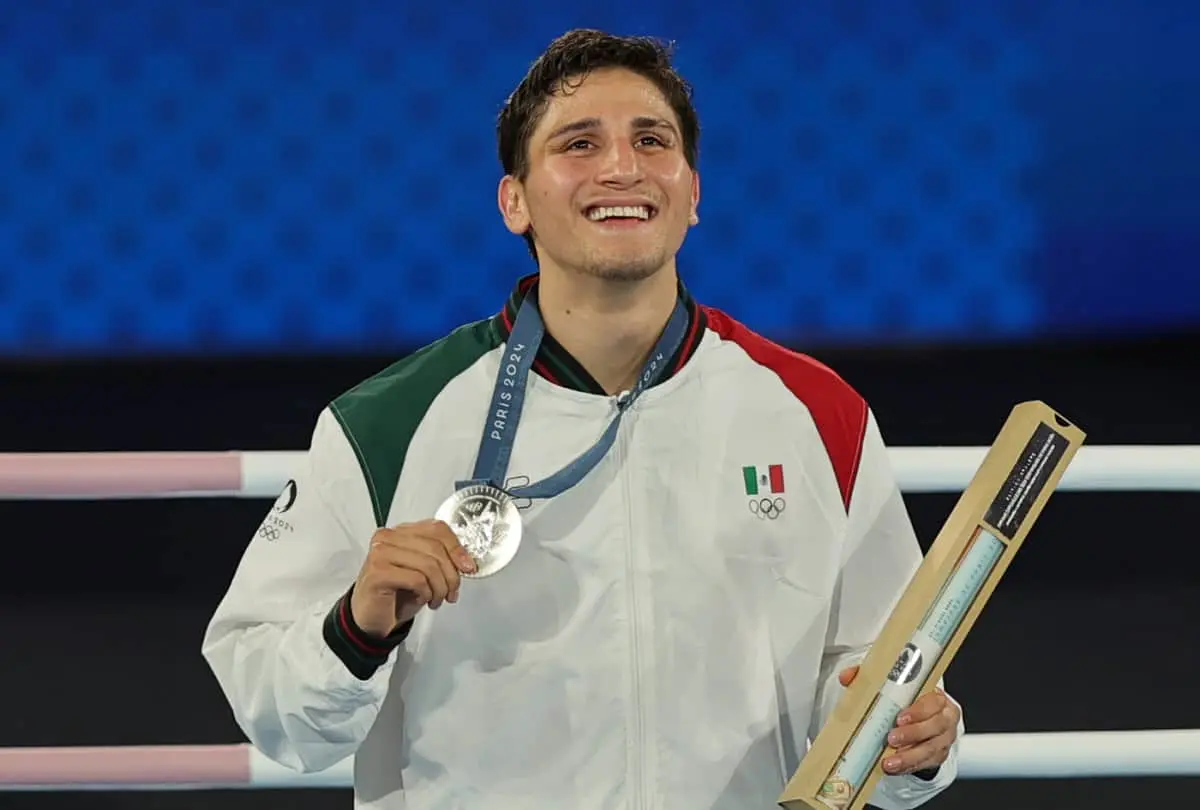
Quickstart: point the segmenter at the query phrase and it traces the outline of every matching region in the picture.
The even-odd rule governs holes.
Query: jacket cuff
[[[353,619],[350,609],[353,585],[327,613],[323,623],[322,637],[329,648],[355,678],[366,681],[386,662],[392,651],[404,641],[413,626],[411,621],[398,628],[390,635],[381,639],[359,628]]]

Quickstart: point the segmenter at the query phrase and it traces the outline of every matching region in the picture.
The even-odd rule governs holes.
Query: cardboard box
[[[913,577],[834,712],[813,743],[778,801],[787,810],[861,810],[884,773],[881,762],[895,751],[885,742],[900,712],[921,695],[932,691],[958,650],[1084,440],[1086,434],[1044,403],[1035,400],[1016,405]]]

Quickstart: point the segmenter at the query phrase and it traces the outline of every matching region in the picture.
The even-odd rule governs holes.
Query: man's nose
[[[618,184],[627,184],[640,179],[642,173],[640,159],[636,149],[633,144],[621,141],[614,141],[606,147],[601,164],[599,181]]]

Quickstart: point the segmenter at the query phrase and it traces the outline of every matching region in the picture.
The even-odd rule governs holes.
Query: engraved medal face
[[[465,487],[451,495],[436,512],[435,518],[446,523],[477,564],[476,573],[461,575],[468,578],[482,578],[498,572],[512,560],[520,544],[522,532],[521,516],[513,500],[499,489],[485,485]]]

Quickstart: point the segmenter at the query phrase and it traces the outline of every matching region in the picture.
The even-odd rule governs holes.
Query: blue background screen
[[[709,6],[664,2],[587,12],[550,3],[432,5],[321,0],[155,3],[144,0],[11,0],[0,13],[0,349],[4,356],[368,352],[408,350],[498,308],[514,280],[532,268],[522,241],[505,231],[496,209],[495,117],[505,97],[548,41],[570,27],[590,26],[675,40],[678,64],[695,87],[701,121],[702,221],[683,248],[681,270],[696,295],[779,341],[828,345],[1014,341],[1065,335],[1103,336],[1200,329],[1200,4],[1189,2],[777,2]]]

